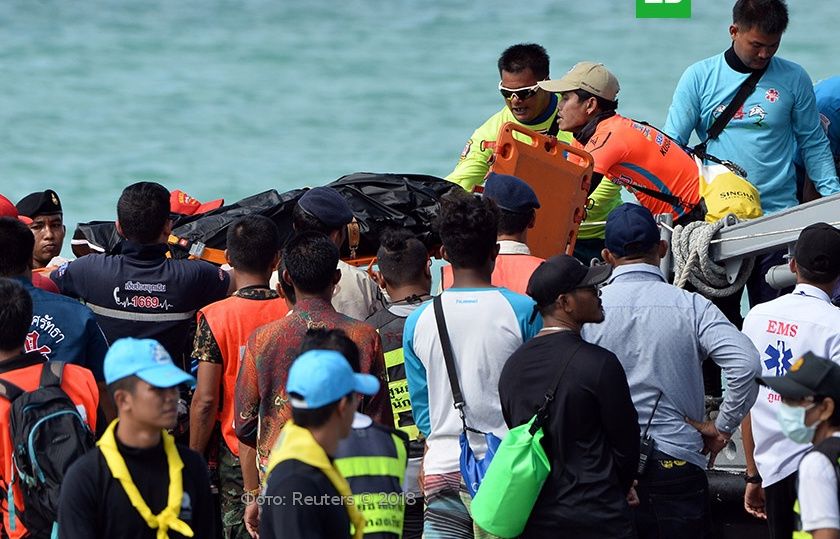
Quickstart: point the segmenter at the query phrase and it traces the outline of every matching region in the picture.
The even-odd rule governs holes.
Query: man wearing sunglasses
[[[517,349],[506,362],[499,381],[499,396],[506,424],[511,428],[528,422],[548,395],[552,396],[544,429],[543,445],[552,459],[551,471],[530,515],[522,538],[555,537],[636,539],[628,501],[635,502],[628,494],[636,474],[639,455],[639,431],[638,420],[622,365],[613,353],[599,346],[584,342],[579,333],[584,324],[601,324],[605,319],[598,286],[609,279],[612,269],[609,265],[586,266],[566,254],[554,256],[543,263],[531,274],[527,291],[545,322],[540,332]]]
[[[476,129],[466,145],[455,168],[445,179],[461,185],[466,191],[471,191],[478,185],[482,184],[489,170],[493,150],[501,126],[508,122],[515,122],[531,130],[556,136],[564,142],[571,142],[571,134],[560,132],[555,122],[558,97],[554,94],[540,88],[537,83],[549,77],[549,57],[544,48],[537,44],[518,44],[510,47],[503,52],[498,61],[498,67],[501,79],[498,88],[503,98],[505,106]]]
[[[501,125],[507,122],[514,122],[538,132],[556,136],[561,142],[572,143],[571,133],[562,131],[556,121],[559,98],[556,93],[541,87],[541,83],[549,78],[549,58],[544,48],[537,44],[518,44],[506,49],[497,62],[501,80],[498,87],[506,106],[487,120],[476,130],[468,141],[455,168],[446,179],[460,185],[468,192],[483,183],[490,167],[490,162]],[[588,214],[588,221],[603,222],[609,212],[621,203],[618,186],[605,182],[589,195],[593,202]],[[592,225],[584,221],[579,230],[576,245],[575,256],[588,263],[591,258],[597,257],[603,247],[604,225]]]

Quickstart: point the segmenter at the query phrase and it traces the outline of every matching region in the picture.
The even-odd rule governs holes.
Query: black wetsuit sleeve
[[[607,438],[611,446],[620,484],[625,491],[629,490],[635,477],[638,465],[640,432],[638,422],[638,416],[632,401],[625,373],[618,359],[610,352],[611,358],[604,362],[599,379],[597,396],[599,396],[601,421]]]
[[[89,454],[75,462],[68,470],[61,487],[57,517],[59,538],[64,539],[85,539],[96,538],[100,536],[97,527],[100,497],[100,485],[96,485],[98,475],[95,455]]]

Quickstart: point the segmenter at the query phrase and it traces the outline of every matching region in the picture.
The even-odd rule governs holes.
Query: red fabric
[[[223,205],[225,199],[217,199],[206,203],[202,203],[189,195],[180,190],[173,190],[170,195],[170,212],[185,215],[197,215],[217,209]]]
[[[40,273],[33,272],[32,277],[32,282],[34,286],[41,289],[51,293],[60,294],[60,291],[57,286],[52,280],[45,276]]]

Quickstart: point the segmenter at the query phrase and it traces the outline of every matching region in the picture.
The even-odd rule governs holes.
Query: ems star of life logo
[[[768,345],[764,352],[768,358],[763,361],[766,368],[774,371],[774,376],[784,376],[791,368],[791,361],[793,358],[793,352],[787,347],[786,342],[779,340],[776,346]]]

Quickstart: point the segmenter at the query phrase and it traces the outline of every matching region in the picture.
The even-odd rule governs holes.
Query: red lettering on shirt
[[[789,337],[795,337],[798,329],[798,325],[790,323],[786,323],[769,319],[766,332]]]

